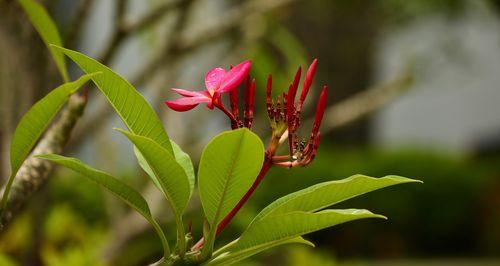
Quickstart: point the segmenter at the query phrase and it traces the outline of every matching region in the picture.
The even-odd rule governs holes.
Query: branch
[[[104,64],[108,64],[110,60],[111,60],[118,51],[118,47],[122,41],[126,36],[126,34],[123,27],[125,19],[126,9],[126,0],[116,0],[116,5],[115,9],[116,11],[114,23],[114,30],[109,42],[107,46],[100,57],[100,61]]]
[[[137,86],[141,86],[152,77],[153,77],[163,64],[173,56],[177,57],[217,39],[231,31],[239,27],[250,17],[256,14],[271,12],[295,1],[296,0],[276,0],[272,1],[268,0],[260,0],[258,1],[251,1],[244,5],[233,8],[225,13],[216,25],[208,27],[195,35],[190,37],[183,37],[183,34],[179,35],[180,38],[175,38],[175,42],[163,51],[144,67],[142,71],[131,81]]]
[[[98,98],[95,110],[89,118],[84,120],[82,125],[77,132],[73,142],[71,144],[72,148],[80,145],[90,134],[99,130],[104,125],[106,120],[113,114],[113,110],[109,106],[108,102],[102,98]],[[188,0],[183,2],[182,8],[179,10],[180,14],[178,19],[174,26],[177,30],[172,37],[173,39],[177,39],[185,25],[190,6],[194,1],[192,0]],[[177,63],[171,61],[169,66],[173,66]],[[131,83],[135,85],[134,82]]]
[[[4,215],[0,219],[0,224],[5,227],[22,208],[32,195],[39,190],[42,185],[46,182],[53,169],[52,165],[46,161],[33,158],[33,155],[52,153],[61,153],[64,147],[68,141],[72,130],[76,123],[83,113],[86,103],[86,97],[75,93],[70,99],[57,120],[48,130],[33,151],[31,155],[23,164],[16,176],[8,198],[7,205],[4,211]],[[2,195],[4,189],[2,187]],[[0,228],[2,232],[4,228]]]
[[[266,0],[259,0],[243,6],[235,7],[220,19],[220,23],[214,26],[209,27],[190,38],[182,38],[182,30],[177,31],[178,37],[173,36],[174,43],[162,50],[161,54],[145,66],[142,71],[133,78],[131,83],[138,88],[152,78],[163,65],[168,61],[170,65],[175,65],[176,62],[192,50],[222,36],[231,30],[242,25],[246,19],[255,14],[269,12],[296,1],[297,0],[276,0],[272,1]],[[78,131],[71,146],[76,147],[94,132],[97,132],[104,124],[104,123],[113,113],[104,99],[97,102],[95,110],[89,119],[86,119]],[[187,10],[187,6],[182,6],[183,10]]]
[[[380,85],[376,85],[358,93],[343,101],[330,107],[325,112],[324,119],[322,126],[321,132],[328,132],[343,127],[364,117],[380,109],[400,96],[402,92],[409,88],[413,83],[413,74],[405,73],[388,82]],[[310,118],[306,123],[312,124],[314,119]]]
[[[118,48],[123,42],[124,40],[145,29],[152,26],[160,20],[168,11],[178,8],[185,10],[193,0],[175,0],[166,2],[155,8],[142,18],[136,22],[127,24],[125,20],[125,0],[118,0],[116,9],[117,11],[115,22],[115,30],[102,54],[99,58],[103,64],[108,64],[114,57],[119,49]]]
[[[168,1],[156,7],[146,15],[134,23],[124,24],[124,30],[128,36],[142,31],[152,26],[158,22],[161,18],[171,10],[178,8],[183,8],[182,6],[189,4],[193,0],[171,0],[173,1]]]
[[[80,4],[77,10],[75,15],[75,19],[73,21],[71,26],[66,39],[66,43],[67,47],[71,48],[75,48],[75,47],[78,42],[85,21],[88,16],[91,7],[94,2],[94,0],[83,0]]]

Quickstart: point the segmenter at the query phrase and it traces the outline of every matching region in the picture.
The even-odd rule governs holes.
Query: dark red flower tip
[[[254,78],[250,83],[249,80],[251,79],[248,79],[244,92],[245,96],[245,101],[244,122],[244,126],[248,128],[251,128],[253,121],[254,108],[255,92],[255,84],[256,82]]]
[[[233,90],[231,91],[230,92],[230,102],[231,110],[232,114],[236,117],[238,117],[238,108],[239,104],[238,95],[238,90]]]
[[[292,103],[293,106],[295,103],[296,92],[297,92],[300,80],[301,74],[301,67],[299,67],[295,75],[293,82],[290,87],[289,89],[288,96],[288,101],[289,99]]]
[[[309,90],[310,88],[315,74],[318,61],[317,58],[316,60],[315,58],[309,67],[306,73],[306,77],[305,77],[302,89],[301,95],[299,99],[298,108],[296,109],[300,110],[302,106],[302,105],[306,98]]]
[[[319,128],[321,124],[325,110],[326,107],[327,95],[328,88],[327,85],[324,85],[321,93],[319,99],[316,110],[314,124],[313,123],[313,128],[312,130],[313,134],[317,134],[319,132]]]

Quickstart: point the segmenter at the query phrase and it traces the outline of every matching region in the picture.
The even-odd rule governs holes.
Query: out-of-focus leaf
[[[314,185],[305,189],[287,195],[275,201],[262,210],[254,219],[253,223],[270,215],[282,214],[294,211],[299,211],[314,212],[327,207],[349,199],[366,193],[386,187],[399,184],[415,182],[422,182],[420,181],[398,176],[387,176],[380,178],[375,178],[363,175],[355,175],[345,179],[326,182]]]
[[[147,203],[141,195],[135,190],[116,178],[102,171],[92,168],[76,158],[65,157],[60,155],[51,154],[39,155],[35,157],[50,161],[66,167],[86,177],[105,188],[129,205],[139,213],[153,226],[161,240],[168,256],[169,250],[168,244],[166,238],[161,228],[152,216]]]
[[[2,207],[4,207],[14,178],[22,164],[27,157],[39,138],[48,126],[57,113],[67,101],[71,95],[75,92],[84,84],[93,77],[100,73],[91,73],[83,76],[73,82],[66,83],[53,90],[32,106],[28,112],[22,117],[13,135],[10,150],[11,173],[2,200]]]
[[[156,142],[173,155],[171,143],[160,119],[146,100],[129,82],[106,66],[87,56],[78,52],[63,48],[58,46],[53,46],[58,50],[64,53],[76,63],[86,73],[99,71],[104,74],[93,77],[93,80],[101,91],[106,97],[131,132],[137,135],[149,138]]]
[[[35,1],[33,0],[19,0],[19,2],[26,13],[32,24],[40,35],[45,44],[46,44],[54,59],[58,69],[64,81],[66,82],[69,80],[64,56],[60,51],[49,45],[54,44],[59,46],[63,46],[60,35],[55,24],[44,7]]]

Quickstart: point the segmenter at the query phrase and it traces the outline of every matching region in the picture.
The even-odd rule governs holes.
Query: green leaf
[[[343,223],[360,219],[369,218],[386,218],[383,216],[374,214],[366,210],[352,209],[344,210],[326,210],[314,213],[299,211],[270,215],[250,225],[237,241],[236,244],[228,249],[229,252],[239,252],[244,250],[251,249],[277,241],[283,241],[295,238],[298,236],[314,232],[329,227]]]
[[[215,137],[205,148],[201,156],[198,174],[198,180],[201,200],[205,214],[211,226],[217,225],[222,219],[237,203],[250,187],[258,174],[262,166],[264,158],[264,147],[259,137],[246,128],[224,132]]]
[[[192,194],[194,189],[195,181],[195,176],[193,164],[189,155],[182,150],[178,144],[177,144],[173,141],[171,141],[171,143],[176,160],[183,168],[187,176],[189,182],[190,190],[190,197]]]
[[[116,129],[125,135],[135,146],[149,166],[149,171],[156,179],[155,183],[159,184],[162,191],[165,195],[171,205],[174,212],[177,216],[181,214],[187,205],[190,194],[190,187],[188,179],[184,170],[180,164],[175,159],[171,153],[154,141],[146,137],[140,136],[120,129]]]
[[[160,189],[168,200],[171,206],[176,221],[178,246],[181,254],[183,255],[186,249],[185,240],[185,233],[182,218],[182,214],[189,200],[191,192],[188,178],[184,169],[176,160],[173,154],[168,151],[157,143],[149,138],[133,134],[124,130],[116,129],[122,133],[134,144],[139,161],[158,187],[159,184]]]
[[[314,212],[327,207],[357,196],[386,187],[399,184],[415,182],[422,182],[420,181],[392,175],[379,178],[375,178],[363,175],[355,175],[342,180],[332,181],[317,184],[302,190],[287,195],[275,201],[262,210],[254,219],[253,222],[257,221],[264,218],[269,215],[273,215],[286,213],[294,211],[299,211]]]
[[[84,84],[93,77],[100,73],[91,73],[83,76],[73,82],[66,83],[53,90],[31,107],[26,114],[22,117],[13,134],[10,150],[11,173],[2,200],[2,210],[5,206],[10,188],[17,173],[22,164],[27,157],[39,138],[48,126],[53,118],[67,101],[71,95],[75,92]]]
[[[275,241],[271,242],[258,246],[236,252],[224,252],[214,258],[206,263],[202,264],[202,266],[217,266],[230,265],[240,261],[254,255],[271,248],[282,245],[289,244],[304,244],[313,247],[315,246],[312,242],[308,241],[301,237],[297,237],[295,238]],[[219,253],[219,251],[216,251],[215,254]]]
[[[171,140],[171,143],[175,157],[176,161],[181,165],[185,172],[187,176],[189,182],[190,188],[190,197],[194,189],[195,182],[195,178],[194,169],[192,162],[188,154],[183,151],[175,142]],[[151,168],[144,157],[134,145],[134,152],[141,168],[150,176],[156,186],[161,190],[161,186],[158,181]]]
[[[152,170],[147,161],[142,154],[138,148],[134,145],[133,150],[134,148],[134,153],[138,162],[140,166],[144,171],[150,177],[153,182],[155,186],[163,192],[162,186],[161,185],[153,170]]]
[[[39,155],[35,157],[50,161],[66,167],[74,171],[79,173],[105,188],[133,208],[140,214],[154,227],[164,246],[166,257],[170,253],[167,240],[161,228],[152,216],[147,203],[141,195],[135,190],[116,178],[102,171],[100,171],[89,166],[77,159],[53,154],[48,154],[44,155]]]
[[[172,154],[172,147],[169,139],[160,119],[146,100],[129,82],[106,66],[87,56],[78,52],[67,49],[57,46],[52,46],[56,49],[64,53],[76,63],[86,73],[98,71],[104,73],[93,78],[93,80],[101,91],[106,97],[131,132],[137,135],[149,138],[156,142]]]
[[[47,127],[53,118],[67,101],[69,97],[91,78],[98,73],[94,73],[92,74],[85,75],[73,82],[66,83],[53,90],[32,106],[28,112],[22,117],[13,135],[10,149],[11,169],[14,174],[20,167],[41,135]]]
[[[251,186],[262,166],[264,159],[264,147],[262,142],[259,137],[247,129],[244,128],[222,133],[215,137],[205,148],[201,156],[198,174],[198,179],[200,198],[206,218],[210,226],[210,234],[206,236],[206,243],[201,256],[208,257],[213,247],[217,225],[230,211],[244,195]]]
[[[69,80],[64,56],[60,51],[49,46],[50,44],[54,44],[59,46],[63,46],[59,33],[55,24],[44,7],[35,1],[33,0],[19,0],[19,2],[26,13],[28,17],[32,24],[40,35],[43,41],[47,46],[50,51],[64,82],[66,82]]]

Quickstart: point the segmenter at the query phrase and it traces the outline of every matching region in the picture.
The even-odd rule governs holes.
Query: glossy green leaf
[[[192,194],[194,189],[195,183],[195,176],[193,164],[191,159],[190,156],[181,149],[180,146],[173,141],[171,141],[171,143],[175,157],[176,161],[181,165],[185,172],[187,176],[189,182],[190,190],[190,195]]]
[[[190,194],[190,185],[186,173],[180,164],[175,160],[174,156],[156,142],[146,137],[140,136],[120,129],[116,129],[125,135],[134,145],[143,157],[150,168],[149,171],[156,179],[155,183],[159,184],[161,190],[169,201],[176,216],[180,216],[187,205]]]
[[[190,188],[190,197],[194,189],[195,181],[195,177],[194,168],[191,159],[188,154],[183,151],[175,142],[171,140],[171,143],[175,157],[176,161],[181,165],[185,172],[187,176],[189,182]],[[156,186],[161,190],[161,186],[158,181],[151,168],[144,157],[134,145],[134,152],[137,159],[141,167],[151,178]]]
[[[137,160],[140,166],[143,170],[151,179],[156,187],[162,191],[162,187],[159,181],[154,172],[149,165],[147,161],[142,154],[137,148],[138,147],[134,146],[133,149]]]
[[[67,101],[71,95],[75,92],[84,84],[94,76],[98,75],[95,73],[82,76],[76,81],[63,84],[50,92],[43,98],[33,105],[30,109],[21,119],[13,135],[10,150],[11,168],[13,173],[17,171],[32,149],[38,139],[50,123],[53,118]]]
[[[69,80],[64,56],[60,51],[50,46],[50,44],[54,44],[59,46],[63,46],[59,33],[55,24],[44,7],[40,4],[33,0],[19,0],[19,2],[26,13],[28,17],[32,24],[40,35],[44,43],[46,44],[54,59],[58,69],[64,81],[66,82]],[[95,70],[90,72],[96,72]]]
[[[287,244],[304,244],[313,247],[315,246],[312,242],[308,241],[301,237],[297,237],[291,239],[279,240],[271,242],[266,243],[262,245],[235,252],[223,252],[219,255],[215,255],[215,258],[205,263],[201,266],[220,266],[231,265],[249,257],[257,254],[268,249]],[[220,251],[218,251],[213,254],[216,254]]]
[[[282,241],[295,238],[299,236],[320,230],[329,227],[343,223],[360,219],[369,218],[386,218],[383,216],[374,214],[366,210],[352,209],[344,210],[324,210],[316,213],[312,213],[300,211],[295,211],[288,213],[283,213],[274,215],[270,215],[250,225],[237,241],[236,244],[228,249],[229,252],[239,252],[244,250],[251,249],[277,241]]]
[[[247,129],[243,128],[238,130],[228,131],[218,135],[206,146],[201,156],[198,174],[198,181],[201,200],[205,214],[211,226],[217,225],[220,221],[237,203],[250,187],[258,174],[263,163],[264,157],[264,147],[259,137]]]
[[[254,222],[264,218],[269,215],[273,215],[286,213],[294,211],[299,211],[314,212],[327,207],[349,199],[366,193],[386,187],[399,184],[415,182],[422,182],[420,181],[398,176],[387,176],[380,178],[375,178],[363,175],[355,175],[345,179],[326,182],[314,185],[305,189],[287,195],[275,201],[262,210],[254,219]]]
[[[207,144],[202,154],[198,171],[198,182],[200,197],[206,219],[210,227],[209,233],[205,235],[206,243],[202,251],[202,257],[208,258],[212,252],[216,231],[217,225],[231,210],[249,189],[261,169],[264,159],[264,147],[262,142],[259,137],[246,128],[234,130],[225,132],[220,134]]]
[[[93,168],[87,165],[78,159],[52,154],[47,154],[45,155],[38,155],[37,158],[44,159],[59,164],[79,173],[105,188],[129,205],[139,213],[154,227],[164,246],[166,256],[170,253],[166,238],[161,228],[152,216],[147,203],[141,195],[135,190],[116,178],[102,171]]]
[[[13,135],[10,150],[11,173],[4,193],[1,207],[5,206],[12,182],[25,159],[26,159],[34,146],[51,121],[73,93],[77,91],[80,87],[93,77],[98,75],[98,73],[91,73],[83,76],[73,82],[66,83],[53,90],[32,106],[29,110],[21,119]]]
[[[176,160],[173,154],[168,151],[153,140],[146,137],[140,136],[120,129],[116,129],[122,133],[134,144],[136,153],[139,159],[139,162],[163,193],[170,203],[175,219],[177,227],[177,242],[179,250],[183,255],[186,249],[185,234],[182,218],[182,214],[188,203],[191,193],[189,180],[184,169]]]
[[[54,46],[57,49],[65,54],[77,64],[86,73],[99,71],[104,74],[92,78],[100,90],[106,97],[126,125],[132,133],[152,139],[172,154],[172,148],[170,141],[161,121],[153,109],[146,100],[129,82],[106,66],[91,58],[81,53],[60,47]]]

